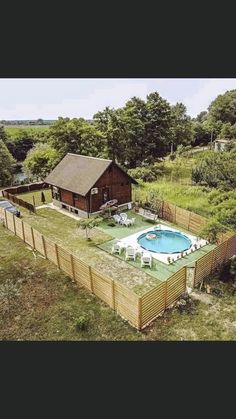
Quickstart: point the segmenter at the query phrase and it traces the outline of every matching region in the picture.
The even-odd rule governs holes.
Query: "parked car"
[[[0,208],[2,208],[10,212],[15,215],[15,216],[20,217],[20,211],[8,201],[6,200],[0,200]]]

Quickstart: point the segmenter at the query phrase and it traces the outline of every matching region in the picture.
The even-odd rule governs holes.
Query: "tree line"
[[[236,138],[236,90],[231,90],[217,97],[210,105],[207,111],[203,111],[195,118],[188,117],[186,107],[182,102],[172,105],[156,92],[149,94],[144,101],[136,96],[127,101],[124,107],[116,109],[107,107],[102,111],[97,112],[89,122],[82,118],[64,118],[60,117],[46,129],[20,129],[14,134],[8,133],[4,127],[0,127],[0,149],[5,157],[0,175],[0,180],[3,185],[10,182],[12,171],[12,165],[14,161],[23,161],[25,171],[32,176],[44,178],[68,152],[112,159],[129,169],[151,165],[168,154],[175,152],[178,146],[192,147],[198,145],[204,145],[220,137],[232,139]]]

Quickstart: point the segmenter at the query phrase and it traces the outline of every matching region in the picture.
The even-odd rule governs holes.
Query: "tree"
[[[149,192],[150,209],[156,214],[160,217],[160,213],[162,206],[163,201],[163,197],[161,193],[158,190],[154,189],[152,191],[152,188]]]
[[[155,161],[158,157],[162,157],[167,154],[170,148],[170,144],[172,140],[171,131],[172,117],[171,108],[168,102],[161,97],[157,92],[148,95],[146,104],[147,110],[147,120],[145,124],[145,132],[146,140],[145,147],[143,150],[143,157],[146,161],[151,162]]]
[[[209,126],[207,124],[199,122],[200,121],[194,121],[193,124],[193,145],[195,146],[204,145],[208,144],[211,140],[211,130]]]
[[[3,125],[0,125],[0,140],[2,140],[6,145],[7,139],[8,141],[8,136]]]
[[[95,217],[93,218],[83,218],[78,221],[77,226],[79,228],[83,230],[85,230],[86,238],[88,240],[90,240],[89,233],[92,229],[98,226],[103,220],[101,217]]]
[[[79,119],[73,118],[74,119],[64,118],[59,118],[56,122],[52,124],[48,130],[48,134],[49,142],[54,149],[57,150],[62,159],[68,152],[73,153],[86,155],[100,157],[104,157],[106,143],[105,138],[102,132],[100,131],[92,124],[87,123],[84,119],[80,118]]]
[[[146,134],[147,112],[146,102],[136,97],[134,97],[128,101],[123,109],[122,115],[125,129],[123,133],[124,137],[125,159],[125,164],[130,168],[134,168],[141,164],[143,160],[146,144]]]
[[[22,132],[17,136],[9,136],[6,142],[5,143],[8,149],[14,158],[19,162],[25,160],[26,157],[29,150],[32,149],[33,145],[34,145],[34,141],[31,135],[26,131],[18,130]]]
[[[207,111],[202,111],[197,115],[196,120],[196,121],[201,123],[205,121],[207,119],[207,115],[208,115]]]
[[[215,121],[220,121],[223,123],[229,123],[232,125],[236,123],[236,89],[228,91],[227,91],[222,95],[218,95],[216,99],[212,101],[208,109],[209,117],[210,118],[211,118]]]
[[[236,150],[234,149],[229,152],[223,152],[219,153],[209,152],[204,155],[197,163],[192,172],[192,180],[198,183],[204,183],[211,187],[221,187],[227,190],[232,189],[236,187]]]
[[[60,156],[57,150],[53,149],[49,144],[37,144],[28,154],[23,164],[26,172],[29,176],[35,176],[43,180],[50,172],[56,165],[60,160]]]
[[[171,107],[172,121],[171,131],[172,133],[172,144],[173,144],[175,149],[176,149],[178,145],[182,144],[183,145],[189,145],[192,143],[193,139],[193,124],[191,120],[191,117],[188,116],[186,112],[187,110],[185,105],[181,103],[177,103],[177,104]]]
[[[15,162],[14,158],[12,156],[5,145],[1,139],[0,141],[0,186],[6,186],[10,184],[11,183],[14,170],[13,165]]]

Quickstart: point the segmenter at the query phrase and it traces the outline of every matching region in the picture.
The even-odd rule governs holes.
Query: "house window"
[[[79,195],[74,193],[73,195],[74,199],[74,200],[78,200],[79,199]]]

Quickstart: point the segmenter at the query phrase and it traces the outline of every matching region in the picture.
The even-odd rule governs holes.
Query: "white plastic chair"
[[[136,220],[135,218],[131,218],[131,225],[134,225]]]
[[[126,213],[121,213],[120,216],[120,221],[121,225],[125,220],[127,220],[128,217]]]
[[[126,249],[125,260],[131,259],[135,261],[136,259],[136,252],[135,248],[131,247],[133,246],[128,246]]]
[[[128,218],[127,219],[122,221],[122,224],[128,227],[131,225],[132,225],[132,220]]]
[[[121,219],[120,215],[116,214],[113,216],[114,221],[117,223],[119,223]]]
[[[116,242],[118,243],[114,243],[112,246],[111,254],[112,253],[118,253],[120,255],[122,251],[123,247],[121,242]]]
[[[151,269],[152,265],[152,255],[148,252],[143,252],[143,254],[141,256],[141,267],[145,266],[149,266]]]

